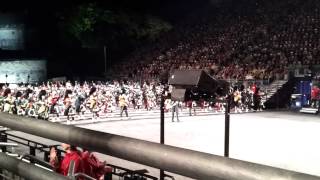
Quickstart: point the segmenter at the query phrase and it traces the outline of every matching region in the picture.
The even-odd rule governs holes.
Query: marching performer
[[[238,89],[236,90],[235,90],[233,94],[234,98],[235,110],[236,113],[239,112],[241,113],[242,112],[241,107],[241,94]]]
[[[178,123],[179,121],[179,116],[178,118],[179,110],[179,102],[177,101],[172,101],[172,105],[171,103],[172,109],[172,122],[174,122],[174,113],[176,113],[177,121]]]
[[[55,110],[55,106],[57,105],[59,98],[59,96],[54,90],[48,98],[48,102],[50,106],[50,108],[49,113],[53,114],[56,113],[58,117],[59,113],[59,112]]]
[[[9,112],[11,115],[13,112],[13,110],[15,99],[12,95],[11,92],[8,92],[6,98],[4,100],[4,104],[5,102],[4,107],[4,112]]]
[[[122,116],[123,111],[125,111],[126,117],[128,117],[128,113],[127,108],[128,110],[128,104],[127,99],[124,93],[122,92],[120,96],[119,97],[120,114],[121,118]]]
[[[98,103],[98,99],[97,92],[93,92],[90,96],[89,100],[90,102],[90,109],[93,114],[93,118],[98,117],[99,117],[98,111],[99,113]]]
[[[189,116],[192,116],[192,109],[194,113],[194,117],[196,114],[196,102],[191,100],[188,100],[187,103],[187,107],[189,111]]]
[[[69,120],[69,113],[69,112],[71,108],[72,104],[72,100],[70,96],[71,96],[71,92],[66,92],[66,93],[65,97],[63,101],[64,105],[64,114],[66,117],[67,115]]]

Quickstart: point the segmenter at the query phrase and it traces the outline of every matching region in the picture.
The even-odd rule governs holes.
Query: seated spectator
[[[85,172],[84,168],[84,164],[80,153],[75,146],[73,146],[69,144],[62,143],[61,145],[64,151],[66,152],[64,158],[60,162],[57,156],[57,151],[53,146],[50,150],[50,161],[49,161],[55,171],[65,176],[67,176],[71,160],[72,161],[74,161],[74,173],[83,173]],[[77,178],[80,179],[82,178]]]
[[[82,159],[84,163],[85,168],[84,166],[85,174],[86,174],[98,180],[103,180],[105,179],[104,176],[106,173],[112,173],[112,168],[107,166],[106,165],[106,161],[102,162],[91,152],[86,149],[83,149],[83,151],[81,154]]]

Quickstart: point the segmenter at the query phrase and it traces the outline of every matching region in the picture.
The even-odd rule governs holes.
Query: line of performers
[[[46,119],[49,117],[48,111],[48,107],[43,96],[38,97],[36,101],[31,95],[30,91],[26,91],[23,93],[20,91],[13,93],[12,93],[10,89],[6,89],[1,93],[0,100],[0,111],[10,113],[10,114],[25,115],[32,117],[37,117],[41,118]]]
[[[160,85],[145,85],[141,86],[137,85],[123,86],[118,84],[94,86],[84,85],[83,86],[77,85],[73,86],[68,82],[65,86],[59,87],[55,85],[47,86],[25,87],[19,87],[12,89],[6,87],[0,88],[0,111],[14,114],[21,115],[43,119],[48,119],[50,114],[55,114],[56,119],[60,115],[64,115],[72,119],[76,117],[83,118],[84,113],[88,111],[92,113],[92,118],[99,118],[101,113],[115,112],[118,108],[122,117],[123,111],[128,118],[128,106],[137,109],[145,109],[147,110],[158,109],[161,98],[161,93],[164,87]],[[247,89],[234,87],[230,93],[231,97],[231,107],[236,112],[250,111],[251,109],[256,110],[262,109],[261,98],[261,94],[258,87],[254,87]],[[183,105],[189,109],[189,115],[195,115],[197,106],[204,110],[224,111],[225,97],[219,97],[212,99],[204,99],[199,96],[197,100],[190,99],[184,102],[174,102],[168,99],[165,102],[165,111],[172,111],[173,106],[182,107]]]
[[[78,86],[73,86],[69,83],[64,87],[51,87],[45,86],[31,87],[20,87],[13,89],[3,87],[0,91],[0,111],[23,116],[35,117],[42,119],[48,119],[50,114],[55,114],[58,118],[60,114],[72,119],[76,116],[83,117],[84,113],[90,111],[92,114],[93,118],[98,118],[101,113],[115,112],[118,107],[121,112],[121,117],[123,111],[128,116],[127,108],[130,106],[136,109],[144,109],[151,110],[157,108],[159,101],[159,95],[161,91],[160,86],[149,86],[147,85],[142,88],[138,88],[134,89],[133,86],[127,87],[113,85],[109,86],[104,85],[98,86],[86,86],[82,87]]]
[[[48,94],[46,90],[42,90],[38,93],[35,92],[29,89],[25,91],[11,91],[11,89],[7,89],[0,95],[0,110],[3,112],[7,112],[11,114],[16,114],[22,116],[26,116],[33,117],[41,119],[48,119],[50,114],[57,114],[57,118],[60,115],[71,116],[77,114],[79,115],[87,109],[90,109],[95,115],[98,108],[97,103],[97,95],[94,93],[90,94],[89,97],[84,93],[80,93],[74,94],[69,90],[65,91],[65,95],[62,96],[56,92],[49,93]]]
[[[230,91],[230,106],[233,111],[234,112],[238,113],[252,111],[259,111],[263,109],[264,105],[260,98],[265,94],[260,91],[260,88],[255,86],[251,86],[253,87],[247,89],[243,88],[233,87]],[[165,100],[165,111],[168,112],[170,111],[173,112],[176,105],[181,108],[184,106],[189,110],[189,116],[196,115],[196,110],[204,111],[223,112],[225,111],[226,97],[220,97],[218,96],[214,98],[207,98],[197,97],[193,99],[189,99],[184,102],[179,102],[168,99]]]

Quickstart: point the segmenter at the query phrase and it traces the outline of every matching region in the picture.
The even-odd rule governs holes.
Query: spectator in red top
[[[317,86],[313,86],[311,92],[311,106],[315,108],[318,108],[318,102],[319,98],[320,90]]]
[[[107,173],[112,173],[112,168],[108,166],[106,166],[106,161],[102,162],[91,152],[85,149],[83,149],[83,151],[81,154],[84,164],[85,174],[89,175],[89,176],[94,178],[98,180],[103,180],[105,179],[104,175]]]
[[[51,148],[50,153],[50,163],[53,167],[55,171],[65,176],[69,175],[68,174],[69,166],[71,161],[73,160],[75,164],[74,165],[74,173],[84,173],[84,167],[82,159],[80,154],[76,148],[77,147],[68,144],[62,143],[62,147],[66,152],[66,153],[62,161],[60,163],[57,157],[57,152],[55,148]]]

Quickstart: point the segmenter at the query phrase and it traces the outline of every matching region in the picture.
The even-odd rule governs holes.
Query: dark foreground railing
[[[271,179],[310,180],[320,180],[320,177],[310,175],[267,166],[223,157],[175,147],[121,136],[76,127],[53,123],[45,121],[16,116],[3,113],[0,113],[0,125],[16,130],[46,138],[79,146],[87,149],[138,163],[157,168],[189,177],[199,179],[255,180]]]
[[[49,155],[50,147],[55,147],[57,151],[57,156],[61,159],[65,152],[61,150],[60,145],[55,144],[51,145],[45,144],[25,138],[17,135],[13,135],[14,132],[4,130],[0,132],[0,146],[2,151],[16,156],[20,159],[26,159],[32,164],[36,164],[40,165],[45,168],[52,170],[52,166],[48,163],[49,161]],[[112,172],[106,172],[104,179],[106,180],[110,180],[114,177],[112,175],[125,179],[158,180],[158,178],[153,176],[149,175],[147,169],[142,169],[134,170],[123,167],[118,166],[111,164],[107,164],[105,168],[112,168]],[[20,155],[15,152],[16,147],[20,148],[25,146],[26,150],[26,154]],[[166,179],[170,179],[174,180],[174,177],[167,174],[163,174]],[[9,177],[1,179],[1,172],[0,175],[0,180],[7,179],[13,179]],[[8,172],[12,177],[13,173]],[[29,148],[29,154],[27,153]]]
[[[4,153],[0,153],[0,169],[4,169],[27,179],[38,180],[66,180],[70,179],[57,173],[49,171],[40,167],[35,166],[35,165],[24,162],[21,160],[14,157],[9,156]]]

